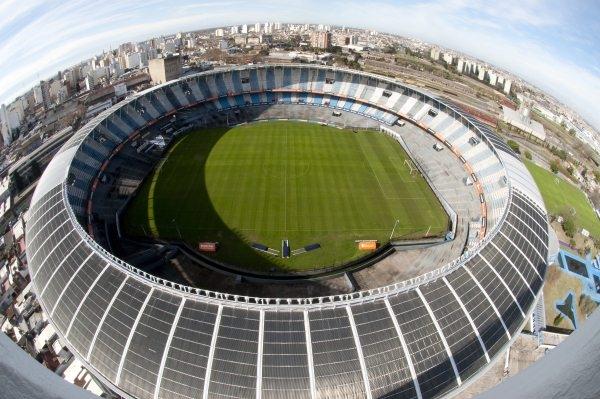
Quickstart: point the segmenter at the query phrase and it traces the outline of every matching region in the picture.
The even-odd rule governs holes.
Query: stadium
[[[126,398],[256,397],[261,398],[437,398],[455,395],[489,368],[529,321],[544,281],[549,251],[547,212],[530,173],[507,145],[488,127],[451,104],[391,79],[362,72],[318,66],[288,64],[284,65],[253,65],[215,70],[189,76],[134,94],[92,119],[65,144],[47,167],[32,198],[26,231],[32,280],[42,307],[65,344],[106,386]],[[273,177],[264,192],[288,180],[293,187],[332,185],[347,197],[371,183],[366,192],[394,190],[394,178],[401,178],[403,190],[420,191],[403,213],[394,209],[396,196],[374,195],[365,206],[390,209],[376,226],[386,231],[375,238],[383,244],[368,256],[356,252],[356,242],[375,237],[356,232],[369,229],[373,218],[353,219],[352,214],[370,215],[367,209],[344,208],[346,201],[331,199],[335,192],[324,190],[316,201],[327,201],[322,214],[314,203],[302,214],[305,196],[273,202],[261,215],[297,213],[297,218],[283,216],[290,229],[274,224],[253,236],[241,233],[246,212],[233,219],[236,207],[219,200],[239,193],[231,189],[244,166],[252,177],[261,172]],[[200,257],[215,279],[199,276],[195,287],[134,265],[115,254],[119,239],[154,224],[156,231],[145,232],[146,239],[165,240],[181,235],[192,240],[222,241],[218,254],[234,248],[248,255],[223,258]],[[196,208],[213,207],[219,218],[194,218],[224,223],[218,230],[232,233],[216,238],[182,230],[189,213],[175,219],[168,209],[188,207],[177,195],[164,212],[158,204],[182,183],[161,183],[164,170],[184,168],[195,154],[201,154],[188,172],[204,176],[206,193],[212,204],[196,201]],[[228,174],[223,158],[242,139],[250,140],[236,150],[239,155],[251,147],[271,151],[276,162],[244,164],[241,156]],[[346,174],[334,175],[353,150],[377,147],[358,170],[344,168],[357,181],[341,187]],[[345,218],[331,218],[328,233],[342,223],[343,236],[316,235],[319,226],[302,226],[343,211]],[[314,242],[323,247],[285,260],[284,252]],[[191,153],[180,163],[157,148],[173,153],[182,148]],[[252,246],[253,239],[276,251],[278,256],[259,253]],[[314,148],[308,155],[289,156],[284,149]],[[282,130],[285,138],[309,141],[279,148]],[[239,195],[245,204],[257,185],[258,179]],[[164,192],[155,206],[149,193],[154,180],[156,192]],[[397,215],[407,234],[393,232]],[[323,281],[350,281],[351,290]],[[222,170],[227,184],[210,181]],[[253,268],[253,259],[270,260],[266,266]],[[372,165],[372,178],[359,178],[368,165]],[[292,235],[292,231],[310,227],[310,235]],[[349,247],[329,249],[338,241],[353,243]],[[435,235],[430,231],[431,221],[441,219]],[[307,164],[306,159],[322,149],[320,158]],[[288,275],[298,279],[293,286],[283,285]],[[356,195],[356,205],[364,204],[365,195]],[[222,198],[212,190],[225,186]],[[229,279],[240,283],[229,285],[216,281]],[[342,260],[330,255],[343,252]],[[330,156],[341,162],[332,166]],[[155,216],[147,218],[151,205]],[[436,209],[425,212],[416,206]]]

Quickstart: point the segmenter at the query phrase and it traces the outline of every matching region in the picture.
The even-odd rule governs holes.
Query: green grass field
[[[134,235],[146,234],[167,239],[178,239],[179,235],[195,247],[199,241],[219,241],[221,246],[215,257],[222,261],[253,270],[302,270],[339,265],[365,254],[358,251],[355,239],[377,239],[381,244],[388,241],[395,221],[399,220],[394,236],[399,238],[443,235],[448,227],[448,216],[422,176],[415,172],[411,174],[405,162],[407,155],[399,144],[386,135],[376,132],[354,132],[313,124],[294,122],[263,122],[228,129],[222,128],[199,130],[186,135],[173,144],[167,155],[145,182],[125,213],[124,223],[127,233]],[[285,259],[267,255],[250,248],[249,243],[258,242],[280,251],[282,239],[289,239],[292,250],[313,243],[321,243],[322,249]]]
[[[574,220],[578,228],[584,228],[590,232],[593,237],[600,238],[600,221],[587,199],[584,193],[576,187],[563,179],[556,176],[551,172],[531,162],[526,160],[525,163],[539,188],[548,211],[552,214],[560,214],[562,215],[570,213],[572,208],[575,211]]]

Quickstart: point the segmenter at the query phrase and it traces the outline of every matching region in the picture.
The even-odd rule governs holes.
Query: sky
[[[419,39],[469,54],[513,73],[551,94],[586,118],[596,129],[600,131],[600,0],[506,0],[495,2],[487,0],[431,0],[427,1],[389,0],[300,0],[292,2],[277,0],[240,1],[236,0],[147,0],[143,1],[117,0],[94,1],[90,0],[51,1],[33,0],[0,0],[0,104],[9,102],[29,89],[39,80],[48,78],[60,70],[124,42],[145,40],[158,35],[235,24],[272,21],[303,23],[320,23],[370,29]]]

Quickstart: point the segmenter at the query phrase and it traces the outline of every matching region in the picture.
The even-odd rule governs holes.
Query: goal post
[[[404,161],[404,165],[406,166],[409,171],[409,173],[412,177],[416,172],[417,174],[418,170],[412,159],[405,159]]]

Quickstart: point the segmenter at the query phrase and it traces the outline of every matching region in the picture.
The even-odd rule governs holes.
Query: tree
[[[579,306],[582,311],[585,315],[589,315],[598,307],[598,303],[595,302],[590,296],[583,294],[582,293],[579,299]]]
[[[552,160],[550,163],[550,167],[551,171],[555,174],[557,174],[559,170],[559,162],[556,160]]]
[[[508,140],[507,143],[510,148],[516,153],[519,154],[520,152],[520,147],[518,143],[513,140]]]
[[[557,327],[561,324],[564,319],[563,315],[559,313],[555,316],[555,317],[553,321],[553,325]]]
[[[562,160],[565,161],[567,160],[567,154],[566,150],[562,149],[561,148],[558,152],[557,156]]]
[[[525,151],[525,153],[524,154],[526,159],[531,160],[532,160],[532,155],[530,151]]]
[[[397,50],[395,46],[391,45],[390,46],[386,46],[383,50],[384,53],[389,54],[395,54]]]
[[[572,217],[568,216],[563,216],[564,218],[563,225],[562,223],[563,230],[567,236],[571,238],[575,235],[576,231],[576,227]]]

